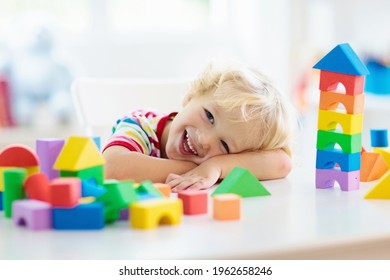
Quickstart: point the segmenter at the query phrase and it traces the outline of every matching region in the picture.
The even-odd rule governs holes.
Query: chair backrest
[[[168,113],[178,111],[181,107],[182,101],[189,87],[189,81],[172,81],[150,80],[107,79],[83,78],[74,81],[72,85],[72,98],[74,103],[78,121],[83,128],[83,133],[87,136],[98,136],[105,137],[109,135],[112,127],[117,119],[136,109],[154,109]]]

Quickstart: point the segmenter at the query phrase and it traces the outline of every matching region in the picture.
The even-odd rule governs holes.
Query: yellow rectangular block
[[[348,114],[337,112],[338,111],[319,110],[318,119],[318,129],[327,131],[336,129],[339,123],[342,128],[342,133],[351,135],[352,134],[362,133],[363,119],[363,114]]]
[[[214,219],[219,220],[236,220],[240,219],[241,215],[241,197],[235,194],[219,194],[213,196],[213,215]]]
[[[137,229],[153,229],[157,228],[159,224],[166,224],[175,225],[181,223],[181,218],[183,214],[183,207],[181,199],[160,198],[162,199],[158,199],[146,200],[133,203],[129,206],[130,210],[130,226]]]

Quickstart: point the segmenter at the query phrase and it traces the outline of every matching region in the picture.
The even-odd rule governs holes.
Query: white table
[[[372,187],[373,183],[363,183],[359,191],[343,192],[338,188],[317,191],[314,186],[314,169],[298,167],[286,179],[263,182],[272,195],[267,197],[247,198],[243,200],[242,217],[240,221],[223,222],[213,220],[210,208],[208,214],[196,216],[184,216],[181,224],[177,226],[162,226],[155,230],[136,230],[129,227],[127,222],[119,221],[98,231],[63,231],[51,230],[34,232],[14,225],[10,219],[5,219],[2,213],[0,219],[0,259],[239,259],[243,258],[278,259],[323,259],[346,258],[351,259],[390,258],[390,200],[367,200],[362,197]]]

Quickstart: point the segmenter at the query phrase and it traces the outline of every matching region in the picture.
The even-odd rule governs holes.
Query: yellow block
[[[13,167],[0,167],[0,191],[4,191],[4,180],[3,175],[4,171],[9,169],[13,169]]]
[[[82,197],[79,199],[79,203],[82,204],[88,204],[93,202],[97,199],[94,197]]]
[[[159,224],[169,224],[173,225],[181,223],[181,218],[183,214],[183,208],[182,201],[178,199],[160,198],[162,199],[157,199],[141,201],[133,203],[129,206],[131,215],[130,222],[130,226],[134,228],[141,229],[153,229],[157,228]]]
[[[354,134],[361,133],[362,131],[363,118],[363,114],[348,114],[337,112],[338,111],[319,110],[318,119],[318,129],[327,131],[336,129],[337,125],[339,124],[341,125],[343,134]]]
[[[365,196],[366,199],[390,199],[390,171],[389,171],[383,175],[378,181],[377,183]]]
[[[88,137],[81,137],[71,136],[65,144],[58,157],[53,167],[58,170],[73,171],[77,171],[88,168],[103,165],[105,161],[92,139]]]
[[[372,149],[373,152],[379,153],[381,154],[383,158],[386,163],[387,167],[389,167],[390,169],[390,150],[389,150],[386,148],[379,148],[377,147]]]

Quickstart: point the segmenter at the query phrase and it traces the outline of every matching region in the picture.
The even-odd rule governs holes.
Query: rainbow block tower
[[[362,148],[361,139],[364,103],[364,80],[369,71],[353,50],[348,43],[338,45],[320,60],[313,68],[320,70],[320,81],[319,85],[320,93],[319,111],[318,118],[316,169],[316,188],[320,189],[334,187],[335,180],[338,182],[342,191],[349,191],[359,189],[360,179],[360,153]],[[343,106],[345,110],[340,110]],[[341,126],[341,131],[337,128]]]

